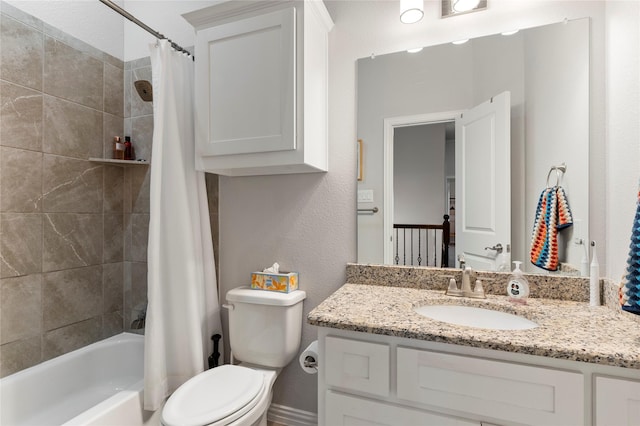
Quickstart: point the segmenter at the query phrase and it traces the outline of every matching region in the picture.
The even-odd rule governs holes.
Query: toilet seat
[[[162,423],[167,426],[194,426],[228,424],[241,417],[256,406],[262,398],[264,393],[269,391],[265,383],[265,375],[261,372],[253,369],[235,365],[223,365],[197,375],[186,382],[169,398],[162,412]]]

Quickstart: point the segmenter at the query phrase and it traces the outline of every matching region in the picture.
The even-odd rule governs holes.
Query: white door
[[[510,262],[507,246],[511,245],[510,130],[510,92],[504,92],[456,117],[455,147],[456,179],[456,256],[464,255],[467,266],[483,270],[497,270],[499,247],[502,247],[502,254],[507,256],[506,262]]]

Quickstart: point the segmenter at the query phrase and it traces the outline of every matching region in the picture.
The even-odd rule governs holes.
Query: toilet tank
[[[241,287],[230,290],[226,295],[229,312],[229,337],[230,347],[235,359],[245,362],[268,367],[281,368],[290,363],[296,355],[299,349],[301,337],[303,300],[307,296],[304,291],[298,290],[288,293],[283,293],[251,289],[247,287]]]

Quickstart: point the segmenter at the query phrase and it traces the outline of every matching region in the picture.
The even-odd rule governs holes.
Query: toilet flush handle
[[[222,307],[231,311],[235,308],[233,304],[222,304]]]

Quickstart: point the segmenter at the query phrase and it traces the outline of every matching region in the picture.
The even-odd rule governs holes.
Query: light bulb
[[[453,3],[452,7],[453,11],[458,12],[464,12],[472,10],[477,7],[480,2],[480,0],[454,0]]]

